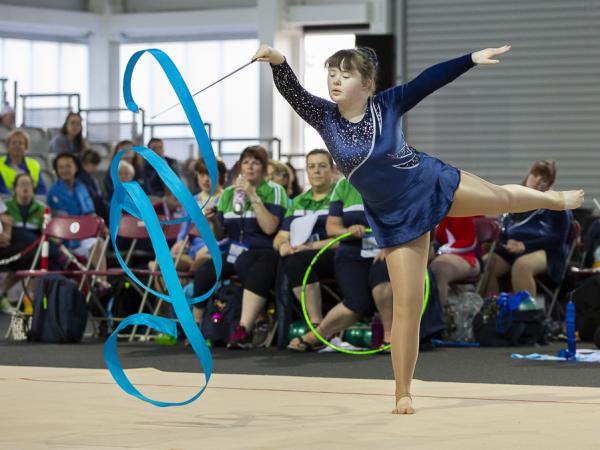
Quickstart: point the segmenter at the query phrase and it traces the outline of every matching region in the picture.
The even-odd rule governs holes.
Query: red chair
[[[60,250],[67,258],[68,264],[72,262],[79,266],[80,270],[45,270],[35,269],[41,256],[42,240],[37,248],[30,270],[15,271],[15,276],[21,280],[23,289],[17,305],[17,311],[13,315],[22,315],[20,308],[26,294],[33,300],[33,294],[29,291],[31,280],[51,274],[79,279],[79,290],[83,291],[87,290],[86,299],[88,303],[93,296],[93,289],[98,277],[106,274],[106,272],[97,270],[97,266],[92,268],[92,259],[88,258],[85,264],[80,263],[77,257],[62,244],[58,244]],[[86,215],[82,216],[61,216],[52,218],[46,227],[44,233],[49,239],[77,241],[96,237],[96,241],[89,254],[95,254],[99,245],[103,245],[98,261],[102,260],[106,251],[107,240],[102,241],[100,238],[104,236],[104,222],[101,217],[94,215]],[[12,332],[12,325],[15,321],[11,320],[11,324],[6,334],[7,338]]]
[[[138,276],[147,276],[148,278],[146,285],[151,287],[159,277],[162,277],[162,273],[160,270],[156,270],[158,263],[155,257],[151,265],[152,269],[131,269],[131,272]],[[152,307],[148,301],[150,295],[149,291],[145,290],[139,308],[138,313],[142,313],[147,306],[153,315],[157,315],[163,302],[162,298],[157,300],[156,306]],[[163,233],[167,241],[173,241],[177,239],[182,224],[167,224],[162,226]],[[134,341],[138,327],[136,324],[129,335],[129,342]],[[142,335],[138,336],[143,339],[148,337],[149,333],[149,329]],[[141,231],[137,231],[141,234]]]

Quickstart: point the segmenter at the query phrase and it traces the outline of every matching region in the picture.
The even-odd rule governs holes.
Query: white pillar
[[[119,103],[119,76],[119,46],[118,42],[112,41],[107,31],[109,27],[105,26],[90,35],[89,44],[89,102],[88,107],[97,108],[118,107]]]

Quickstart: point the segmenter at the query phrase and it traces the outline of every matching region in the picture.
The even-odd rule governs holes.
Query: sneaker
[[[227,345],[227,349],[247,349],[251,348],[251,335],[247,331],[245,327],[240,325],[237,325]]]
[[[7,297],[3,297],[0,301],[0,313],[3,314],[11,315],[15,313],[17,311],[15,307],[11,304]]]

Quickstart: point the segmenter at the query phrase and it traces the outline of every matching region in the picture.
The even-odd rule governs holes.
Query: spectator
[[[101,158],[99,154],[93,150],[89,149],[84,151],[81,157],[81,169],[78,174],[77,178],[85,185],[91,197],[94,204],[95,212],[100,216],[108,223],[108,203],[104,195],[104,193],[99,183],[94,175],[97,173]]]
[[[119,163],[118,168],[118,176],[120,182],[125,182],[134,181],[136,173],[133,164],[123,158]]]
[[[249,348],[251,344],[251,335],[256,319],[264,308],[270,291],[274,284],[279,257],[273,248],[273,238],[277,231],[286,211],[288,200],[284,189],[275,183],[264,181],[267,172],[268,158],[266,150],[260,146],[246,147],[240,157],[242,179],[236,180],[235,184],[224,190],[220,199],[217,213],[212,209],[205,210],[205,216],[213,225],[217,231],[217,237],[228,237],[230,241],[228,254],[223,257],[222,277],[227,278],[236,273],[242,281],[243,291],[241,319],[229,341],[228,348]],[[196,271],[194,283],[194,295],[197,296],[208,291],[215,284],[215,273],[213,264],[204,264]],[[238,198],[239,192],[244,194],[244,202],[238,214],[234,208],[234,197]]]
[[[363,316],[372,315],[374,304],[379,311],[384,330],[383,345],[389,344],[391,337],[392,311],[392,291],[383,251],[377,248],[372,235],[366,232],[367,221],[361,196],[355,188],[344,178],[339,180],[333,190],[330,201],[329,215],[326,226],[328,235],[333,237],[351,232],[352,237],[341,242],[335,253],[335,268],[336,278],[344,300],[329,311],[317,328],[319,334],[328,337],[342,330],[355,322]],[[289,342],[288,349],[302,352],[320,349],[322,345],[311,331]]]
[[[202,159],[188,158],[183,165],[181,173],[183,179],[190,192],[194,195],[198,194],[197,174],[195,169],[197,163]]]
[[[0,112],[0,125],[2,125],[8,128],[13,128],[15,125],[15,114],[14,109],[8,106],[5,106]]]
[[[53,167],[58,179],[56,183],[49,189],[47,203],[54,216],[67,215],[75,216],[95,214],[95,209],[93,201],[86,187],[77,177],[81,169],[79,160],[73,153],[64,152],[57,155],[53,163]],[[100,259],[102,247],[102,242],[97,243],[97,238],[88,238],[81,241],[64,241],[65,246],[74,254],[85,258],[92,258],[92,266],[103,270],[106,266],[106,259]],[[92,254],[94,247],[96,251]]]
[[[289,198],[294,198],[298,195],[302,193],[302,189],[300,186],[296,170],[289,161],[284,164],[288,167],[289,181],[287,193]]]
[[[32,244],[41,236],[42,230],[45,205],[34,198],[33,183],[32,177],[28,173],[22,172],[16,176],[14,187],[15,191],[13,197],[6,201],[7,212],[13,220],[12,233],[12,241],[21,243],[26,246]],[[59,255],[56,246],[50,241],[50,249],[49,256],[52,265],[58,262]],[[23,269],[31,266],[34,252],[29,255],[25,255],[19,262],[18,267]]]
[[[79,113],[70,112],[67,116],[59,134],[53,137],[49,145],[49,153],[53,153],[57,154],[65,152],[72,153],[78,156],[85,150],[86,146],[82,130],[82,120]]]
[[[157,173],[147,161],[144,161],[145,165],[143,170],[144,186],[144,190],[150,195],[159,197],[163,197],[165,193],[165,187],[161,179]],[[179,175],[180,173],[177,161],[175,159],[164,156],[164,144],[162,139],[152,137],[148,142],[147,147],[154,151],[159,156],[165,160],[170,168],[177,174]]]
[[[0,199],[0,259],[8,258],[21,251],[26,247],[22,244],[17,242],[15,243],[12,242],[12,231],[13,219],[7,213],[7,209],[6,205],[2,199]],[[11,314],[16,311],[15,307],[10,303],[6,295],[7,292],[14,283],[14,278],[9,275],[5,280],[0,287],[0,313],[7,314]],[[8,265],[2,265],[0,269],[4,271],[9,270],[14,270]]]
[[[204,240],[200,237],[194,237],[188,244],[186,248],[182,249],[184,243],[192,224],[191,220],[183,223],[176,242],[171,251],[173,258],[181,253],[177,269],[183,271],[196,271],[202,264],[210,259]],[[210,209],[217,210],[220,197],[223,191],[222,185],[225,180],[227,172],[225,164],[221,161],[217,161],[218,174],[217,183],[213,197],[209,199],[212,187],[212,183],[207,168],[202,160],[197,160],[195,168],[197,184],[200,190],[196,197],[198,205],[203,207],[203,213]],[[201,319],[201,315],[197,315],[198,323]],[[214,227],[212,232],[216,234]]]
[[[290,183],[290,176],[288,167],[283,163],[273,160],[269,160],[268,166],[267,179],[276,183],[284,187],[288,193],[288,187]]]
[[[327,236],[326,225],[331,193],[333,188],[332,177],[333,161],[329,153],[324,150],[317,149],[309,152],[306,158],[307,173],[311,188],[307,191],[294,198],[287,212],[280,230],[274,240],[274,247],[282,258],[283,268],[290,282],[294,295],[300,301],[302,283],[306,269],[318,251],[331,241]],[[335,249],[329,249],[321,255],[313,269],[305,289],[305,296],[307,308],[310,319],[315,327],[322,321],[321,290],[319,279],[335,279],[334,262]],[[293,230],[306,235],[306,240],[299,245],[292,246],[292,223],[298,219],[307,216],[317,216],[316,221],[303,226],[311,226],[310,230]],[[286,166],[282,164],[285,171]]]
[[[125,161],[132,165],[134,172],[134,179],[139,182],[142,187],[143,185],[143,170],[144,164],[143,160],[139,154],[131,150],[125,152],[120,162]],[[122,140],[116,144],[110,157],[110,161],[112,162],[113,158],[119,151],[134,147],[137,145],[131,140]],[[114,191],[114,187],[109,169],[104,178],[103,185],[106,197],[109,201]],[[130,170],[128,168],[122,170]],[[121,167],[119,164],[119,170]]]
[[[28,134],[24,131],[19,129],[15,129],[6,136],[7,155],[0,157],[0,193],[10,193],[13,188],[16,177],[19,173],[26,173],[30,174],[34,184],[36,194],[42,195],[46,194],[46,188],[43,179],[40,175],[41,169],[39,162],[34,159],[25,156],[29,146],[30,139]]]
[[[527,290],[532,296],[536,296],[537,291],[534,276],[546,273],[553,282],[560,282],[560,277],[566,261],[567,247],[567,241],[572,215],[571,211],[553,211],[545,209],[539,209],[530,212],[504,215],[501,240],[493,255],[487,255],[491,273],[484,292],[499,292],[499,279],[510,272],[513,291],[520,291]],[[554,161],[541,160],[534,162],[522,184],[528,187],[542,191],[551,190],[556,178],[556,167]]]

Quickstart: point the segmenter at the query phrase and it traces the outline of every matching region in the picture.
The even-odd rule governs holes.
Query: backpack
[[[485,300],[483,305],[473,319],[473,330],[475,339],[482,346],[512,346],[540,344],[544,345],[548,344],[550,336],[549,326],[545,320],[545,314],[543,309],[529,310],[500,311],[494,298]]]
[[[28,336],[28,340],[35,341],[57,343],[79,342],[82,338],[86,327],[88,314],[85,298],[74,281],[59,275],[47,275],[39,279],[33,302],[33,314],[31,326]]]
[[[206,308],[203,317],[201,327],[202,332],[205,338],[211,341],[213,345],[226,344],[234,330],[240,319],[243,290],[241,286],[226,282],[216,293],[213,297],[207,301]]]
[[[596,330],[600,327],[600,275],[598,275],[587,279],[576,288],[573,293],[573,299],[576,309],[576,328],[579,332],[582,340],[587,341],[592,341]]]

